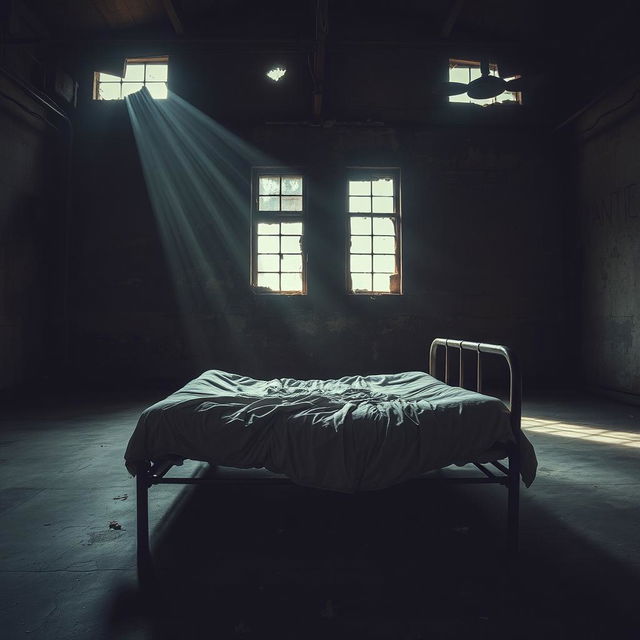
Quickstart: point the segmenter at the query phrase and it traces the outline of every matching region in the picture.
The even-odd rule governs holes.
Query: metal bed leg
[[[519,526],[519,502],[520,478],[518,453],[509,454],[508,500],[507,531],[508,564],[512,574],[515,570],[518,554]]]
[[[137,526],[137,566],[139,576],[145,575],[150,567],[149,527],[148,510],[148,490],[150,486],[147,468],[139,468],[136,474],[136,504]]]

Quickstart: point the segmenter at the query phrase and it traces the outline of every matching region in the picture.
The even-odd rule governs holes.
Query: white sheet
[[[265,381],[210,369],[178,391],[143,411],[124,455],[128,469],[134,471],[133,463],[144,460],[156,460],[169,454],[219,465],[244,468],[261,467],[286,475],[298,484],[347,492],[385,488],[422,473],[447,466],[481,460],[488,450],[513,441],[507,410],[500,400],[463,389],[449,386],[422,372],[366,376],[350,376],[332,380],[297,380],[288,378]],[[533,448],[523,434],[521,444],[523,481],[528,487],[535,477],[537,462]]]

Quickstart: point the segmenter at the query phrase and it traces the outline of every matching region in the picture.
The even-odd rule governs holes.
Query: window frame
[[[308,263],[305,237],[307,225],[307,174],[299,167],[286,166],[282,167],[253,167],[251,179],[251,227],[250,250],[251,256],[250,287],[256,295],[289,296],[307,296],[307,263]],[[300,222],[302,226],[302,232],[300,238],[302,262],[302,287],[300,291],[272,290],[257,285],[258,268],[257,233],[259,222]],[[259,180],[260,176],[300,176],[302,180],[302,211],[260,211],[258,207],[259,201]],[[282,270],[277,273],[282,274]]]
[[[105,73],[100,71],[94,71],[93,86],[93,90],[92,97],[94,101],[101,102],[119,102],[125,99],[122,95],[122,87],[124,83],[124,77],[126,74],[127,65],[145,65],[144,78],[142,82],[143,87],[147,86],[146,76],[147,66],[159,65],[163,65],[167,67],[167,81],[152,81],[148,84],[165,84],[168,92],[169,76],[169,55],[162,56],[154,56],[125,58],[123,72],[123,76],[119,77],[119,81],[107,81],[109,82],[100,81],[100,74]],[[100,98],[99,95],[100,84],[118,84],[120,87],[120,97],[111,99]],[[154,98],[158,100],[164,98]]]
[[[382,296],[403,296],[403,270],[402,266],[403,258],[402,227],[401,172],[400,167],[362,167],[348,167],[345,183],[345,235],[346,239],[345,246],[345,285],[348,295],[373,297]],[[385,291],[355,291],[352,285],[350,260],[351,252],[351,217],[372,217],[372,224],[375,217],[384,218],[391,217],[395,219],[396,232],[395,236],[396,242],[395,256],[397,276],[397,290]],[[393,194],[394,202],[394,213],[378,213],[350,212],[349,207],[349,182],[353,180],[371,180],[392,177],[394,186]],[[372,265],[372,277],[375,272]],[[371,255],[374,256],[373,245]]]

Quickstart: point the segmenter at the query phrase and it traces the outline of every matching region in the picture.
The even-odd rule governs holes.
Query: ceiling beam
[[[163,0],[163,4],[167,15],[171,23],[176,34],[180,36],[184,35],[184,27],[182,22],[176,10],[174,5],[173,0]]]
[[[452,31],[463,7],[465,0],[452,0],[449,10],[446,15],[441,28],[441,38],[448,38]]]

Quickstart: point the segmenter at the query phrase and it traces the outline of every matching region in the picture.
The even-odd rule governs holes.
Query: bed
[[[261,470],[257,473],[235,474],[235,482],[292,482],[304,486],[342,492],[376,491],[406,482],[434,481],[501,484],[507,488],[507,542],[510,557],[517,553],[520,479],[527,487],[534,481],[537,465],[534,449],[520,430],[521,382],[517,359],[506,346],[438,338],[430,345],[429,374],[420,371],[320,380],[299,380],[288,378],[261,380],[217,370],[208,371],[142,413],[125,452],[125,466],[136,479],[137,505],[137,563],[140,571],[150,565],[148,510],[148,489],[155,484],[196,484],[228,481],[225,473],[213,473],[208,477],[166,477],[170,469],[187,459],[205,461],[216,470],[228,469]],[[509,368],[509,403],[481,393],[484,354],[501,356]],[[453,465],[462,466],[472,464],[480,474],[442,477],[431,472]],[[474,390],[467,389],[465,375],[469,362],[468,352],[474,352]],[[458,385],[448,384],[455,373]]]

